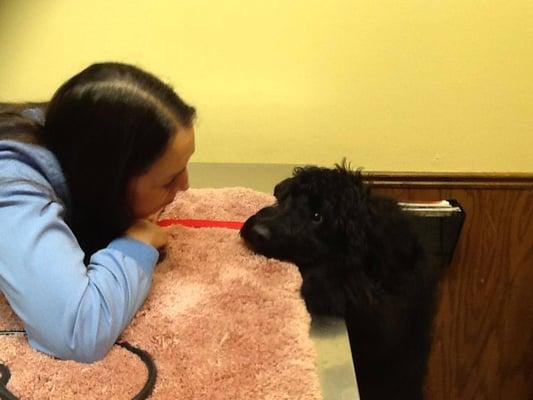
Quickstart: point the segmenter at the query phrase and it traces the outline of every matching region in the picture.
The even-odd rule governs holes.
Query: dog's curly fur
[[[260,210],[247,220],[241,230],[241,235],[254,250],[266,256],[293,262],[298,266],[303,278],[301,293],[311,314],[344,317],[347,324],[360,394],[363,400],[400,399],[416,400],[423,398],[423,385],[431,339],[431,328],[439,273],[426,263],[419,241],[410,228],[408,219],[394,200],[372,194],[369,186],[363,183],[359,171],[353,171],[344,163],[331,169],[312,166],[295,169],[294,176],[279,183],[273,191],[278,203]]]

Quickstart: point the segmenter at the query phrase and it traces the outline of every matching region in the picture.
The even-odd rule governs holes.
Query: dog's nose
[[[261,241],[269,240],[270,238],[270,230],[266,227],[263,225],[259,224],[254,226],[252,230],[254,235],[255,236]]]
[[[241,234],[245,240],[254,246],[259,245],[269,240],[271,236],[269,229],[265,226],[261,224],[257,224],[253,221],[249,221],[252,223],[246,223],[241,231]]]

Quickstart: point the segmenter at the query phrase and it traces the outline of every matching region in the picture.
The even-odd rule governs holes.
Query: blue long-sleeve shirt
[[[39,146],[0,139],[0,290],[23,323],[31,346],[38,350],[63,359],[71,359],[83,362],[92,362],[102,359],[128,324],[147,296],[158,254],[154,247],[131,238],[123,237],[115,239],[105,248],[93,254],[88,265],[84,264],[84,254],[64,218],[68,211],[69,197],[65,179],[57,160],[51,152]]]

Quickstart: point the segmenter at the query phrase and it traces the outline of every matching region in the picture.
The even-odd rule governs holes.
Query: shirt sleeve
[[[83,262],[84,254],[72,232],[64,221],[64,206],[58,201],[54,201],[46,189],[53,193],[51,186],[40,173],[25,163],[17,160],[4,160],[0,159],[0,285],[0,290],[24,324],[30,343],[34,348],[59,358],[89,363],[103,359],[144,301],[150,289],[153,271],[159,254],[154,247],[130,238],[122,237],[113,241],[105,248],[93,254],[87,267]]]

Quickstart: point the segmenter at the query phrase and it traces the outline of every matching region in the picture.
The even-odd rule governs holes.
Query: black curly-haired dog
[[[372,194],[369,186],[363,183],[359,171],[352,171],[343,164],[330,169],[311,166],[295,169],[294,176],[283,181],[275,187],[276,204],[262,209],[246,221],[240,232],[245,241],[257,252],[265,256],[293,262],[298,266],[303,278],[301,292],[310,313],[316,315],[343,316],[347,324],[361,400],[422,399],[424,378],[430,348],[432,319],[439,274],[426,263],[423,251],[405,215],[394,200]]]

